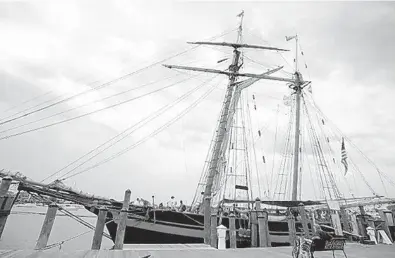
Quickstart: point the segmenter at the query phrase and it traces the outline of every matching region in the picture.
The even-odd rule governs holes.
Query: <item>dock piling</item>
[[[293,246],[296,239],[296,233],[295,222],[295,218],[291,211],[289,209],[289,213],[287,218],[288,220],[289,239],[290,242],[292,246]]]
[[[123,202],[123,206],[120,212],[119,217],[120,219],[117,228],[115,243],[114,249],[117,250],[122,250],[123,248],[125,234],[127,217],[131,195],[131,191],[129,189],[125,191],[124,201]]]
[[[380,210],[379,213],[381,220],[383,220],[384,221],[383,228],[385,232],[388,236],[392,243],[394,240],[392,238],[389,228],[389,222],[387,217],[387,213],[391,214],[392,215],[390,211],[389,212],[382,210]]]
[[[259,212],[258,216],[258,220],[259,238],[259,247],[267,247],[271,246],[269,234],[268,221],[268,213],[266,210],[262,210],[264,211]]]
[[[107,212],[108,211],[106,207],[103,206],[99,208],[99,211],[97,220],[94,234],[92,244],[92,250],[100,250],[101,245],[102,241],[102,236],[106,222]]]
[[[7,195],[9,189],[12,181],[12,178],[10,177],[5,177],[1,180],[0,189],[0,196],[4,196]]]
[[[305,207],[303,203],[300,203],[298,207],[299,213],[301,217],[302,224],[305,237],[309,237],[310,235],[310,231],[308,225],[308,219],[306,213]]]
[[[229,217],[229,228],[230,244],[230,248],[233,249],[237,247],[236,242],[236,233],[235,216],[234,214],[230,214]]]
[[[341,207],[340,209],[340,213],[341,223],[342,221],[344,231],[351,232],[350,219],[348,214],[346,210],[344,209],[346,208]],[[346,237],[349,239],[351,239],[351,237]]]
[[[0,191],[0,239],[1,237],[5,227],[8,216],[10,213],[13,203],[14,203],[15,195],[9,196],[8,193],[12,180],[12,178],[10,177],[5,177],[1,180]]]
[[[251,213],[251,247],[258,247],[258,213],[260,210],[260,199],[258,198],[256,198],[255,203],[255,210],[252,210]]]
[[[211,221],[211,198],[210,196],[206,196],[205,198],[204,196],[204,243],[207,245],[211,244],[211,239],[210,241],[211,233],[211,225],[210,227]]]
[[[35,249],[38,250],[46,247],[48,242],[53,225],[55,220],[58,207],[56,203],[52,203],[48,205],[48,207],[47,211],[39,237],[36,244]]]
[[[217,234],[217,214],[211,214],[211,243],[211,247],[217,248],[217,241],[218,243]]]

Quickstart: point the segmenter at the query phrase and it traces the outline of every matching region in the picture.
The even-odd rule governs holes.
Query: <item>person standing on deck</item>
[[[183,205],[183,201],[181,199],[180,202],[179,211],[182,212],[186,211],[186,207],[184,203]]]
[[[171,199],[167,202],[167,206],[172,210],[175,210],[176,204],[176,202],[173,195],[172,197],[171,195]]]

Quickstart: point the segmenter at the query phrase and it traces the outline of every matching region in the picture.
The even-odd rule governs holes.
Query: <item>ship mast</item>
[[[224,46],[233,48],[233,56],[232,63],[229,67],[229,71],[224,71],[212,69],[194,67],[170,65],[164,65],[165,67],[170,68],[180,69],[203,72],[229,75],[229,80],[222,109],[218,126],[216,132],[213,150],[209,162],[208,174],[205,185],[203,205],[204,209],[204,225],[205,231],[204,242],[209,245],[210,241],[210,228],[211,206],[212,191],[214,179],[218,172],[218,168],[220,163],[220,159],[223,154],[224,148],[224,143],[229,129],[229,125],[233,117],[232,107],[238,102],[241,90],[246,88],[261,79],[275,80],[289,82],[293,84],[296,83],[295,79],[291,79],[278,77],[268,76],[271,74],[283,68],[281,67],[273,69],[261,74],[239,73],[242,64],[239,66],[240,54],[239,48],[247,48],[262,49],[278,51],[288,51],[288,50],[272,47],[244,44],[239,42],[235,43],[219,42],[187,42],[191,44]],[[241,20],[238,32],[238,41],[240,40],[242,31],[242,24],[244,12],[243,12],[238,15],[241,19]],[[250,78],[240,82],[236,82],[237,78],[241,76]]]
[[[298,197],[298,191],[299,169],[299,165],[300,143],[300,107],[301,89],[302,91],[301,84],[301,76],[298,70],[298,37],[296,34],[295,39],[296,44],[295,63],[295,83],[293,89],[295,90],[296,100],[296,108],[295,131],[295,141],[294,152],[293,173],[292,196],[292,201],[296,201]]]

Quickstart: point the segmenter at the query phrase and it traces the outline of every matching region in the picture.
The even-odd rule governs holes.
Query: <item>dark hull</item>
[[[203,243],[203,239],[204,233],[203,228],[204,216],[200,214],[184,213],[167,210],[163,210],[151,211],[147,214],[142,210],[129,211],[124,241],[125,244],[174,244]],[[272,246],[285,246],[289,245],[288,224],[286,221],[269,221],[269,229]],[[120,212],[112,210],[108,214],[107,220],[108,222],[106,226],[114,242],[115,240],[117,225],[117,214]],[[237,247],[250,247],[250,237],[237,232]],[[246,232],[244,229],[248,228],[248,220],[236,219],[236,229]],[[228,218],[222,218],[221,224],[229,229],[229,222]],[[301,223],[296,222],[297,234],[300,234]],[[98,209],[90,209],[93,213],[98,214]],[[227,245],[229,248],[229,239],[227,239]],[[114,221],[111,221],[114,215]]]

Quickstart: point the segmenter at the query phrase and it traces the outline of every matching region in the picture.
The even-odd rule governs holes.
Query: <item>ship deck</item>
[[[56,249],[43,251],[21,250],[0,250],[0,257],[11,257],[15,258],[24,257],[36,257],[53,258],[57,257],[61,258],[70,257],[77,258],[81,257],[88,258],[116,258],[120,257],[141,258],[145,257],[160,258],[171,258],[175,257],[200,258],[204,257],[217,258],[232,258],[253,257],[280,258],[291,257],[291,247],[261,248],[236,249],[218,250],[208,246],[191,244],[192,245],[126,245],[124,250],[98,250],[100,251],[87,250],[73,251],[69,252]],[[346,244],[345,249],[346,253],[349,258],[369,258],[373,257],[388,258],[394,257],[395,251],[395,245],[380,245],[370,246],[352,243]],[[332,257],[332,252],[317,252],[314,254],[316,258],[327,258]],[[344,257],[342,251],[335,251],[336,257]]]

